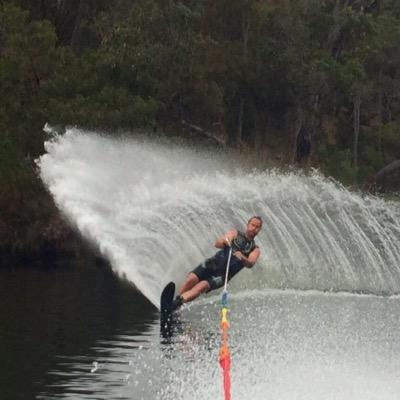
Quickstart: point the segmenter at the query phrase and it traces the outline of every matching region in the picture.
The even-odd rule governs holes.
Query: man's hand
[[[260,249],[257,247],[250,253],[248,257],[247,257],[240,252],[239,250],[232,254],[239,259],[244,265],[245,267],[250,268],[255,264],[257,260],[260,255]]]
[[[244,266],[249,267],[251,267],[253,264],[249,262],[249,259],[239,251],[237,251],[232,255],[234,256],[242,262]]]
[[[230,248],[232,241],[236,238],[237,234],[237,231],[235,230],[230,230],[225,234],[217,239],[214,244],[215,247],[221,249],[225,247],[225,246],[229,246]]]

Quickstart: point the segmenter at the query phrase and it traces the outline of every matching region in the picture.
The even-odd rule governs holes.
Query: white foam
[[[231,227],[241,228],[249,216],[259,214],[266,220],[258,239],[263,255],[254,270],[243,272],[232,281],[231,291],[264,287],[366,292],[377,294],[395,294],[400,292],[400,204],[350,192],[337,183],[314,172],[308,176],[298,173],[282,173],[275,171],[248,171],[237,166],[227,155],[190,149],[183,146],[142,138],[114,138],[70,128],[64,136],[58,136],[46,142],[46,153],[38,161],[40,176],[54,197],[57,205],[68,220],[110,260],[113,270],[130,281],[158,307],[160,289],[170,280],[181,283],[186,274],[207,256],[213,255],[212,243],[215,237]]]

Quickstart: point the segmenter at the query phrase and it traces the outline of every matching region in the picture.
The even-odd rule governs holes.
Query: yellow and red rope
[[[232,253],[232,247],[230,247],[226,271],[224,289],[222,295],[221,306],[221,319],[220,323],[221,333],[221,342],[219,354],[219,363],[222,369],[223,373],[224,400],[231,400],[231,390],[230,373],[231,359],[228,341],[229,320],[228,317],[229,310],[228,305],[228,296],[227,287],[229,271],[230,262]],[[227,238],[228,245],[230,246],[230,243]]]
[[[219,362],[223,372],[224,400],[231,400],[231,394],[230,373],[231,359],[230,352],[228,344],[228,334],[229,324],[228,315],[229,311],[227,301],[227,292],[224,291],[222,298],[221,320],[220,324],[221,332],[221,344],[219,354]]]

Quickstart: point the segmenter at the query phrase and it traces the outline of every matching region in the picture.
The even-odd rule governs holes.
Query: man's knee
[[[209,282],[204,280],[205,281],[201,281],[197,284],[198,290],[199,288],[200,293],[202,293],[206,292],[210,290],[210,286]]]
[[[187,282],[193,285],[197,284],[199,281],[199,277],[195,274],[192,272],[190,272],[187,277]]]

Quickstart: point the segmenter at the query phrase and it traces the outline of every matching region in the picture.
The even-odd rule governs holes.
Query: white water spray
[[[180,284],[188,272],[206,257],[214,253],[212,243],[219,234],[232,227],[241,228],[250,215],[261,215],[265,221],[264,228],[257,238],[263,255],[253,270],[244,271],[233,280],[233,288],[261,288],[266,287],[370,292],[377,294],[400,293],[400,204],[353,193],[316,173],[310,176],[293,173],[284,174],[272,171],[247,172],[221,154],[190,149],[181,145],[163,143],[142,138],[123,138],[117,139],[72,129],[63,134],[46,142],[47,153],[38,160],[40,175],[66,218],[110,260],[113,270],[130,281],[157,306],[162,286],[171,279]]]

